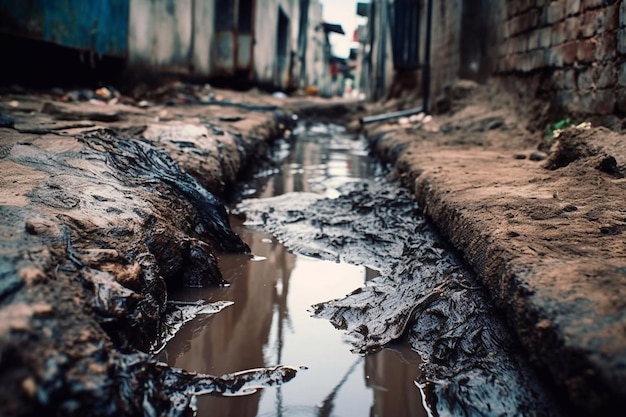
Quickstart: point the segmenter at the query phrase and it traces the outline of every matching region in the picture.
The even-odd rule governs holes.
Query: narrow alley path
[[[382,417],[479,414],[484,415],[560,415],[547,387],[535,376],[514,338],[490,305],[477,280],[435,235],[414,202],[394,184],[384,181],[382,168],[367,157],[366,143],[335,125],[307,122],[302,126],[289,154],[285,154],[286,142],[281,146],[284,159],[279,170],[266,172],[244,187],[247,197],[237,209],[248,220],[235,228],[251,248],[255,257],[227,256],[219,262],[231,287],[191,290],[173,296],[188,301],[233,301],[232,306],[210,318],[199,317],[184,327],[160,356],[171,365],[200,372],[222,374],[242,369],[284,364],[308,368],[286,385],[264,389],[248,397],[200,397],[199,416],[378,416]],[[330,320],[339,330],[332,329],[324,319]],[[422,366],[418,351],[426,361]]]

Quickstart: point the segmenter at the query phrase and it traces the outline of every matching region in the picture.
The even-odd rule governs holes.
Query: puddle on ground
[[[158,357],[172,366],[200,372],[220,375],[245,369],[285,364],[308,367],[287,384],[262,390],[245,397],[226,397],[202,396],[198,398],[198,416],[347,416],[411,417],[426,416],[419,390],[414,384],[419,372],[420,357],[405,342],[397,342],[376,353],[363,356],[351,352],[351,346],[329,321],[311,318],[311,305],[343,297],[377,276],[377,272],[365,267],[326,261],[292,254],[271,235],[248,229],[235,217],[230,220],[235,230],[251,248],[256,258],[237,255],[223,256],[219,262],[224,278],[231,283],[231,287],[217,288],[187,289],[169,298],[184,301],[234,301],[233,305],[210,317],[199,317],[184,326]],[[295,191],[313,192],[332,197],[338,194],[337,189],[342,184],[372,175],[374,168],[368,161],[364,142],[353,138],[336,125],[313,124],[300,132],[298,141],[284,159],[280,170],[267,171],[257,176],[257,181],[247,185],[246,196],[264,198]]]

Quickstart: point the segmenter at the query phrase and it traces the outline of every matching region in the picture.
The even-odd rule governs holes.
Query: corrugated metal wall
[[[63,46],[111,56],[123,57],[127,55],[128,49],[127,43],[129,19],[129,0],[66,0],[62,1],[54,0],[31,0],[27,1],[5,0],[0,0],[0,33],[49,42]]]

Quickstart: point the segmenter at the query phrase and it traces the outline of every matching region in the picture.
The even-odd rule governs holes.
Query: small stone
[[[546,153],[538,151],[537,151],[530,153],[529,159],[533,161],[540,161],[545,160],[548,156]]]
[[[541,331],[549,329],[551,326],[551,322],[547,319],[543,319],[536,324],[536,329]]]
[[[514,159],[520,160],[523,160],[527,158],[526,154],[520,153],[513,155]]]
[[[26,266],[19,269],[18,274],[22,280],[27,284],[25,285],[32,286],[44,282],[46,278],[45,273],[41,270],[33,266]]]
[[[245,119],[245,117],[237,115],[224,115],[226,116],[221,116],[218,118],[220,121],[229,122],[235,122],[240,121]]]
[[[568,205],[567,205],[561,209],[565,212],[573,212],[578,210],[578,207],[574,205],[570,204]]]
[[[29,398],[34,398],[36,394],[37,388],[37,386],[35,380],[31,377],[27,377],[27,378],[23,380],[21,385],[22,389]]]
[[[113,93],[108,89],[106,87],[102,87],[98,89],[95,92],[96,95],[101,98],[107,100],[111,99],[113,97]]]
[[[603,172],[611,175],[617,178],[624,178],[624,173],[621,171],[616,159],[612,155],[604,156],[596,168],[597,169]]]

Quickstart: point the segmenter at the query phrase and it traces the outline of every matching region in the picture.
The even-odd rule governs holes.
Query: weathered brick
[[[579,90],[590,90],[595,88],[594,80],[593,67],[585,67],[587,68],[580,69],[578,73],[577,81],[577,85]]]
[[[535,29],[539,27],[540,19],[540,13],[539,9],[533,9],[528,12],[528,29]]]
[[[530,51],[537,49],[539,46],[539,31],[537,30],[533,30],[527,34],[527,38],[528,42],[527,47]]]
[[[543,48],[551,47],[552,43],[551,44],[552,29],[549,27],[544,27],[546,28],[539,29],[539,46]]]
[[[618,74],[618,85],[624,87],[626,87],[626,63],[622,63]]]
[[[519,12],[524,12],[528,10],[532,5],[532,2],[529,0],[517,0],[519,4]]]
[[[521,33],[526,32],[529,28],[531,23],[530,22],[530,18],[527,11],[519,16],[519,32]]]
[[[611,31],[616,30],[619,26],[619,8],[617,4],[605,7],[605,23],[602,29],[604,31]]]
[[[572,16],[578,14],[580,11],[580,0],[567,0],[566,3],[566,15],[568,16]]]
[[[563,49],[565,44],[563,44],[558,46],[554,46],[550,48],[545,51],[545,61],[548,66],[555,67],[562,67],[564,62],[564,57]]]
[[[622,54],[626,54],[626,28],[620,28],[617,33],[617,50]]]
[[[512,17],[516,14],[517,4],[516,2],[506,2],[505,5],[506,8],[505,15],[507,18],[511,18]]]
[[[510,37],[511,31],[511,25],[510,21],[507,21],[503,24],[502,29],[502,34],[505,39]]]
[[[620,27],[622,27],[626,26],[626,1],[622,1],[620,5],[619,12],[619,23]]]
[[[513,37],[514,45],[514,52],[519,53],[525,52],[527,49],[527,45],[528,41],[526,36],[522,35],[521,35],[514,38]]]
[[[577,15],[573,17],[570,17],[565,20],[565,36],[566,40],[573,40],[577,39],[580,31],[580,19]]]
[[[623,114],[626,114],[626,88],[618,88],[615,94],[616,103],[615,104],[615,109]]]
[[[519,62],[518,69],[523,72],[529,72],[531,69],[531,59],[530,54],[526,52],[526,53],[522,54],[519,60]]]
[[[563,0],[555,1],[550,3],[547,9],[547,23],[552,24],[559,21],[563,19],[565,15],[565,1]]]
[[[615,95],[613,91],[608,89],[602,89],[594,92],[593,97],[593,102],[592,106],[589,110],[595,113],[602,114],[608,114],[613,113],[615,105]]]
[[[555,97],[556,103],[562,107],[567,110],[571,110],[577,107],[578,98],[576,94],[572,91],[558,91]]]
[[[551,79],[554,86],[557,90],[560,90],[564,89],[564,71],[559,69],[560,70],[557,70],[553,71]]]
[[[509,36],[513,36],[517,35],[520,31],[520,17],[518,16],[514,16],[509,22]]]
[[[566,37],[566,22],[559,22],[552,25],[552,33],[551,44],[556,45],[560,44],[568,40]]]
[[[603,4],[604,0],[582,0],[582,7],[584,10],[601,7]]]
[[[595,94],[591,91],[586,91],[584,92],[578,92],[579,99],[576,108],[575,106],[575,111],[581,111],[588,112],[589,110],[594,108],[595,104]]]
[[[541,50],[537,49],[535,50],[530,52],[531,58],[530,56],[531,64],[530,62],[531,70],[535,70],[541,68],[545,66],[544,56],[545,58],[544,52]]]
[[[612,60],[616,57],[617,43],[617,34],[616,30],[611,32],[606,32],[601,36],[598,37],[598,45],[595,52],[595,60],[602,62]]]
[[[595,60],[596,50],[598,43],[597,39],[595,37],[593,38],[585,39],[578,42],[578,48],[576,57],[579,62],[587,63]]]
[[[606,19],[605,10],[603,9],[598,9],[594,10],[590,10],[584,13],[580,32],[583,37],[590,37],[598,33],[603,30],[604,24]]]
[[[575,70],[571,68],[564,71],[562,88],[568,90],[574,90],[577,88],[576,75],[576,70]]]
[[[577,41],[569,41],[565,43],[558,46],[559,52],[561,56],[562,64],[568,65],[572,64],[576,61],[577,57],[578,48]]]
[[[595,83],[598,89],[601,89],[613,87],[615,85],[616,79],[615,67],[612,62],[608,62],[603,65],[599,65],[595,67],[594,75]]]

